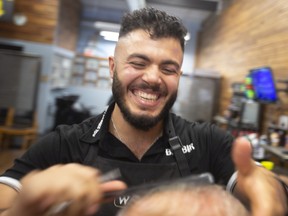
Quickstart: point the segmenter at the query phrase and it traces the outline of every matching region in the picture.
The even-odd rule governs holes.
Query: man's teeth
[[[157,95],[153,94],[149,94],[144,92],[136,92],[136,95],[141,97],[142,98],[146,100],[157,100]]]

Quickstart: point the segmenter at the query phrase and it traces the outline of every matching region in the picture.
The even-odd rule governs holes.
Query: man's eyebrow
[[[141,54],[140,54],[134,53],[136,54],[132,54],[128,57],[128,61],[129,60],[133,58],[138,58],[142,59],[146,61],[150,61],[149,57],[145,55]]]
[[[177,61],[169,60],[165,60],[160,63],[163,65],[173,65],[176,66],[179,70],[180,67],[179,63],[175,62]]]
[[[151,61],[149,57],[146,55],[141,54],[137,53],[133,53],[135,54],[131,54],[128,58],[128,60],[132,59],[133,58],[139,58],[146,61],[150,62]],[[161,65],[172,65],[176,66],[179,70],[180,67],[179,63],[175,61],[171,60],[163,60],[161,63]]]

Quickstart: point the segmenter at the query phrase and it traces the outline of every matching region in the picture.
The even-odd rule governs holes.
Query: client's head
[[[222,187],[215,185],[190,186],[186,184],[179,184],[175,185],[172,185],[155,189],[140,197],[134,199],[123,209],[119,212],[118,216],[173,216],[183,216],[187,215],[192,216],[206,216],[210,215],[217,216],[249,216],[248,212],[242,204],[228,192],[223,189]]]

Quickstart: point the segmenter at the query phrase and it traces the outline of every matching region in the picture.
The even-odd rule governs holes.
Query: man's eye
[[[137,68],[141,68],[145,67],[145,64],[140,62],[130,62],[131,65]]]
[[[169,68],[164,68],[162,69],[164,73],[169,74],[177,74],[177,70]]]

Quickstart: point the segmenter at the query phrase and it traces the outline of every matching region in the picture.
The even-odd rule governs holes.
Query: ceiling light
[[[119,32],[118,34],[118,32],[106,31],[100,31],[100,35],[103,36],[104,39],[110,41],[118,41]]]
[[[28,20],[27,16],[21,13],[15,13],[13,16],[13,20],[14,24],[18,26],[22,26],[26,24]]]
[[[146,6],[146,1],[144,0],[127,0],[128,5],[130,10],[131,11],[139,9],[147,7]]]
[[[94,24],[94,26],[96,29],[109,31],[113,31],[118,32],[120,29],[120,24],[106,22],[96,21]]]
[[[184,41],[189,41],[191,37],[189,31],[184,38],[186,40]]]

